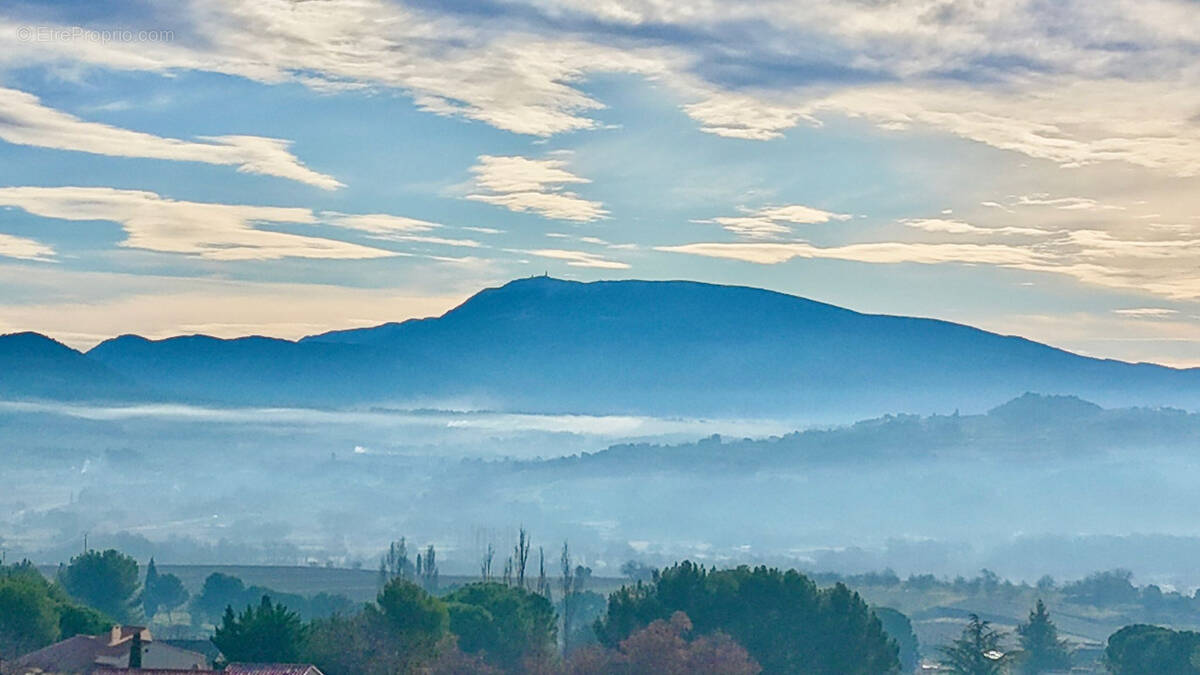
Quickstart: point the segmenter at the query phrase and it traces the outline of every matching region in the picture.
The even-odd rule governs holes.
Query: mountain
[[[443,316],[312,336],[296,341],[254,337],[227,340],[195,335],[152,341],[130,335],[106,341],[87,353],[87,360],[180,400],[235,404],[340,406],[458,404],[510,410],[601,413],[790,415],[811,419],[863,417],[887,412],[981,411],[1028,391],[1083,396],[1102,405],[1171,405],[1194,408],[1200,401],[1200,371],[1087,358],[1018,337],[1003,336],[945,321],[859,313],[824,303],[760,289],[678,281],[621,281],[582,283],[535,276],[482,291]]]
[[[145,395],[131,381],[104,365],[48,337],[32,332],[0,335],[0,394],[7,398],[50,398],[66,400],[93,399],[118,399]]]
[[[635,471],[731,472],[830,465],[841,463],[968,458],[1002,458],[1007,461],[1037,462],[1076,458],[1112,457],[1114,453],[1130,451],[1142,457],[1179,455],[1187,458],[1200,440],[1200,414],[1169,408],[1128,408],[1106,409],[1073,396],[1049,396],[1027,393],[985,413],[973,415],[888,415],[843,426],[803,430],[768,438],[726,438],[716,435],[693,442],[677,444],[623,443],[599,451],[546,459],[511,462],[521,469],[569,472],[583,470],[579,475],[595,475],[598,470],[614,475],[627,475]]]

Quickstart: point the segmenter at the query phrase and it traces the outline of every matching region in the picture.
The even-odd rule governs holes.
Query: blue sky
[[[441,313],[481,287],[540,272],[573,279],[680,278],[761,286],[868,311],[933,316],[1027,336],[1092,355],[1200,366],[1200,37],[1200,7],[1193,1],[1101,2],[961,1],[697,3],[672,0],[437,2],[342,0],[235,2],[197,1],[173,3],[8,3],[0,18],[0,331],[40,330],[81,348],[119,333],[299,336],[325,330]]]

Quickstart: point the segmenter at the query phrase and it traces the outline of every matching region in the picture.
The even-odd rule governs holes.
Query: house
[[[314,666],[306,664],[269,664],[247,663],[231,663],[222,671],[226,675],[324,675],[321,671]]]
[[[211,671],[208,661],[203,654],[155,641],[149,630],[140,626],[114,626],[109,632],[98,635],[77,635],[18,658],[10,666],[10,672],[20,675],[34,674],[93,675],[102,669],[127,668],[130,664],[131,649],[136,644],[140,645],[142,672],[161,670]]]
[[[93,671],[91,675],[189,675],[198,671],[182,669],[131,668],[116,668],[100,667]],[[202,672],[214,672],[212,671],[199,671]]]

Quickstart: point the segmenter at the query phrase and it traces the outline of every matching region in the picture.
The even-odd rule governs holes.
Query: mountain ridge
[[[550,412],[773,415],[784,413],[849,416],[899,411],[932,412],[962,408],[984,410],[1028,391],[1083,396],[1106,405],[1172,405],[1192,408],[1200,403],[1200,370],[1088,357],[1013,335],[1002,335],[945,320],[864,313],[805,298],[762,289],[687,281],[601,281],[585,283],[533,276],[482,290],[440,316],[321,333],[294,340],[254,336],[225,339],[195,334],[154,340],[128,334],[104,341],[80,356],[174,400],[263,405],[352,406],[382,403],[431,404],[444,400],[471,401],[483,407]],[[0,395],[12,395],[12,388],[0,381]]]

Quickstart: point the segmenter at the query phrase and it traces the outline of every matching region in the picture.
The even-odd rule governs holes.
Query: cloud
[[[1005,204],[995,200],[980,202],[984,206],[1013,212],[1016,207],[1026,206],[1045,207],[1070,211],[1114,211],[1125,210],[1125,207],[1112,204],[1106,204],[1090,198],[1072,196],[1060,197],[1052,197],[1048,194],[1041,193],[1033,195],[1022,195],[1009,198]]]
[[[22,42],[17,36],[21,21],[0,21],[0,64],[83,62],[112,69],[168,73],[180,69],[227,73],[266,83],[295,82],[326,93],[387,87],[408,92],[420,108],[439,115],[460,116],[517,133],[544,136],[598,126],[587,114],[603,106],[574,86],[599,67],[607,72],[661,73],[665,58],[654,48],[631,50],[586,41],[548,38],[507,22],[505,31],[496,30],[500,23],[466,20],[379,0],[331,0],[315,3],[268,0],[252,3],[219,1],[193,2],[176,14],[178,33],[192,39],[144,43],[67,40]]]
[[[1068,74],[1028,76],[1003,89],[932,82],[848,88],[821,97],[795,103],[809,118],[826,114],[836,114],[865,119],[889,130],[931,129],[1071,168],[1117,161],[1181,177],[1200,176],[1200,129],[1190,120],[1200,103],[1200,83],[1177,80],[1082,79]],[[1146,101],[1157,101],[1153,114],[1146,109]]]
[[[1010,246],[991,244],[910,243],[888,242],[851,244],[842,246],[820,247],[804,242],[751,242],[729,243],[714,242],[655,247],[659,251],[737,260],[761,264],[778,264],[797,258],[819,258],[882,264],[911,263],[929,264],[946,263],[968,263],[1023,267],[1038,265],[1041,261],[1037,255],[1025,249]]]
[[[178,161],[190,161],[237,167],[238,171],[286,178],[329,190],[343,187],[342,183],[330,176],[313,171],[302,164],[288,149],[291,142],[279,139],[242,135],[203,137],[198,141],[186,141],[133,131],[105,124],[84,121],[74,116],[42,105],[37,97],[15,89],[0,88],[0,139],[14,144],[121,157],[131,157]]]
[[[482,155],[470,170],[474,176],[473,189],[479,191],[466,195],[467,199],[501,206],[515,212],[531,212],[550,219],[580,222],[588,222],[605,218],[608,213],[600,202],[590,201],[564,189],[565,185],[591,182],[568,171],[566,161],[558,159],[533,159],[517,156],[494,156]]]
[[[1051,197],[1045,193],[1035,195],[1023,195],[1018,197],[1014,203],[1023,206],[1044,206],[1064,210],[1086,210],[1090,211],[1101,210],[1123,210],[1123,207],[1109,204],[1103,204],[1094,199],[1079,197]]]
[[[699,223],[714,223],[739,236],[754,239],[769,239],[792,233],[791,224],[812,224],[825,223],[832,220],[843,221],[848,220],[853,216],[826,211],[803,205],[793,204],[755,209],[739,208],[745,215],[741,216],[723,217],[692,221]]]
[[[494,279],[464,274],[460,268],[431,284],[391,278],[388,288],[354,288],[314,283],[277,283],[209,278],[189,278],[164,275],[74,271],[57,266],[52,272],[33,264],[14,263],[0,267],[0,285],[8,291],[0,301],[0,333],[27,330],[40,331],[78,348],[89,348],[104,339],[131,332],[155,339],[200,332],[220,337],[236,337],[253,334],[293,339],[330,330],[378,325],[387,322],[438,315],[459,304],[478,288]],[[13,297],[33,292],[37,302],[13,301]]]
[[[365,232],[370,238],[389,241],[423,243],[444,246],[475,248],[483,247],[477,240],[449,238],[424,234],[445,227],[438,223],[401,216],[380,213],[370,214],[347,214],[335,212],[325,212],[320,215],[325,223],[335,226]]]
[[[922,230],[927,232],[951,234],[1008,235],[1031,236],[1046,236],[1056,234],[1052,231],[1040,228],[1013,226],[989,227],[980,227],[960,220],[936,218],[917,218],[913,219],[901,219],[899,222],[911,228]]]
[[[7,234],[0,233],[0,257],[39,261],[51,261],[55,255],[55,250],[51,247],[31,239]]]
[[[629,269],[630,265],[623,262],[611,260],[592,253],[581,251],[557,249],[522,250],[521,252],[539,257],[566,261],[567,266],[606,269]]]
[[[1178,310],[1166,308],[1147,307],[1141,308],[1128,308],[1112,310],[1114,314],[1128,317],[1157,319],[1170,317],[1178,314]]]
[[[771,140],[798,124],[820,124],[827,116],[859,117],[888,130],[930,129],[1072,167],[1114,160],[1179,176],[1200,175],[1200,128],[1193,122],[1200,105],[1200,71],[1195,66],[1200,18],[1190,0],[1070,0],[1053,4],[1029,2],[832,2],[696,3],[683,0],[595,3],[572,0],[513,2],[488,5],[486,21],[470,3],[420,3],[417,7],[378,0],[331,0],[315,2],[212,0],[192,3],[176,14],[182,39],[170,42],[19,41],[16,20],[0,22],[0,64],[87,64],[114,69],[151,71],[206,70],[272,83],[292,81],[323,91],[386,88],[406,91],[421,108],[437,114],[459,116],[518,133],[544,136],[599,127],[593,113],[603,105],[584,91],[583,83],[597,74],[632,73],[664,86],[704,131],[740,139]]]
[[[0,187],[0,205],[15,206],[37,216],[74,221],[107,221],[120,224],[127,235],[121,246],[154,251],[185,254],[215,260],[268,260],[288,257],[344,259],[376,258],[397,255],[390,251],[336,240],[257,229],[261,223],[315,224],[319,221],[309,209],[204,203],[172,200],[151,192],[98,187]]]
[[[959,241],[911,242],[903,241],[874,241],[822,247],[806,242],[702,242],[655,247],[658,251],[734,260],[759,264],[780,264],[795,259],[828,259],[877,264],[915,263],[924,264],[975,264],[1062,275],[1089,285],[1140,292],[1176,300],[1200,300],[1200,237],[1174,232],[1134,231],[1124,234],[1089,228],[1055,231],[1036,230],[1036,241],[1021,244],[987,240],[987,234],[1006,235],[1005,227],[978,227],[960,221],[916,220],[927,232],[958,238],[966,234],[979,235],[982,239],[966,243]],[[1018,234],[1026,234],[1021,227],[1009,227]]]

